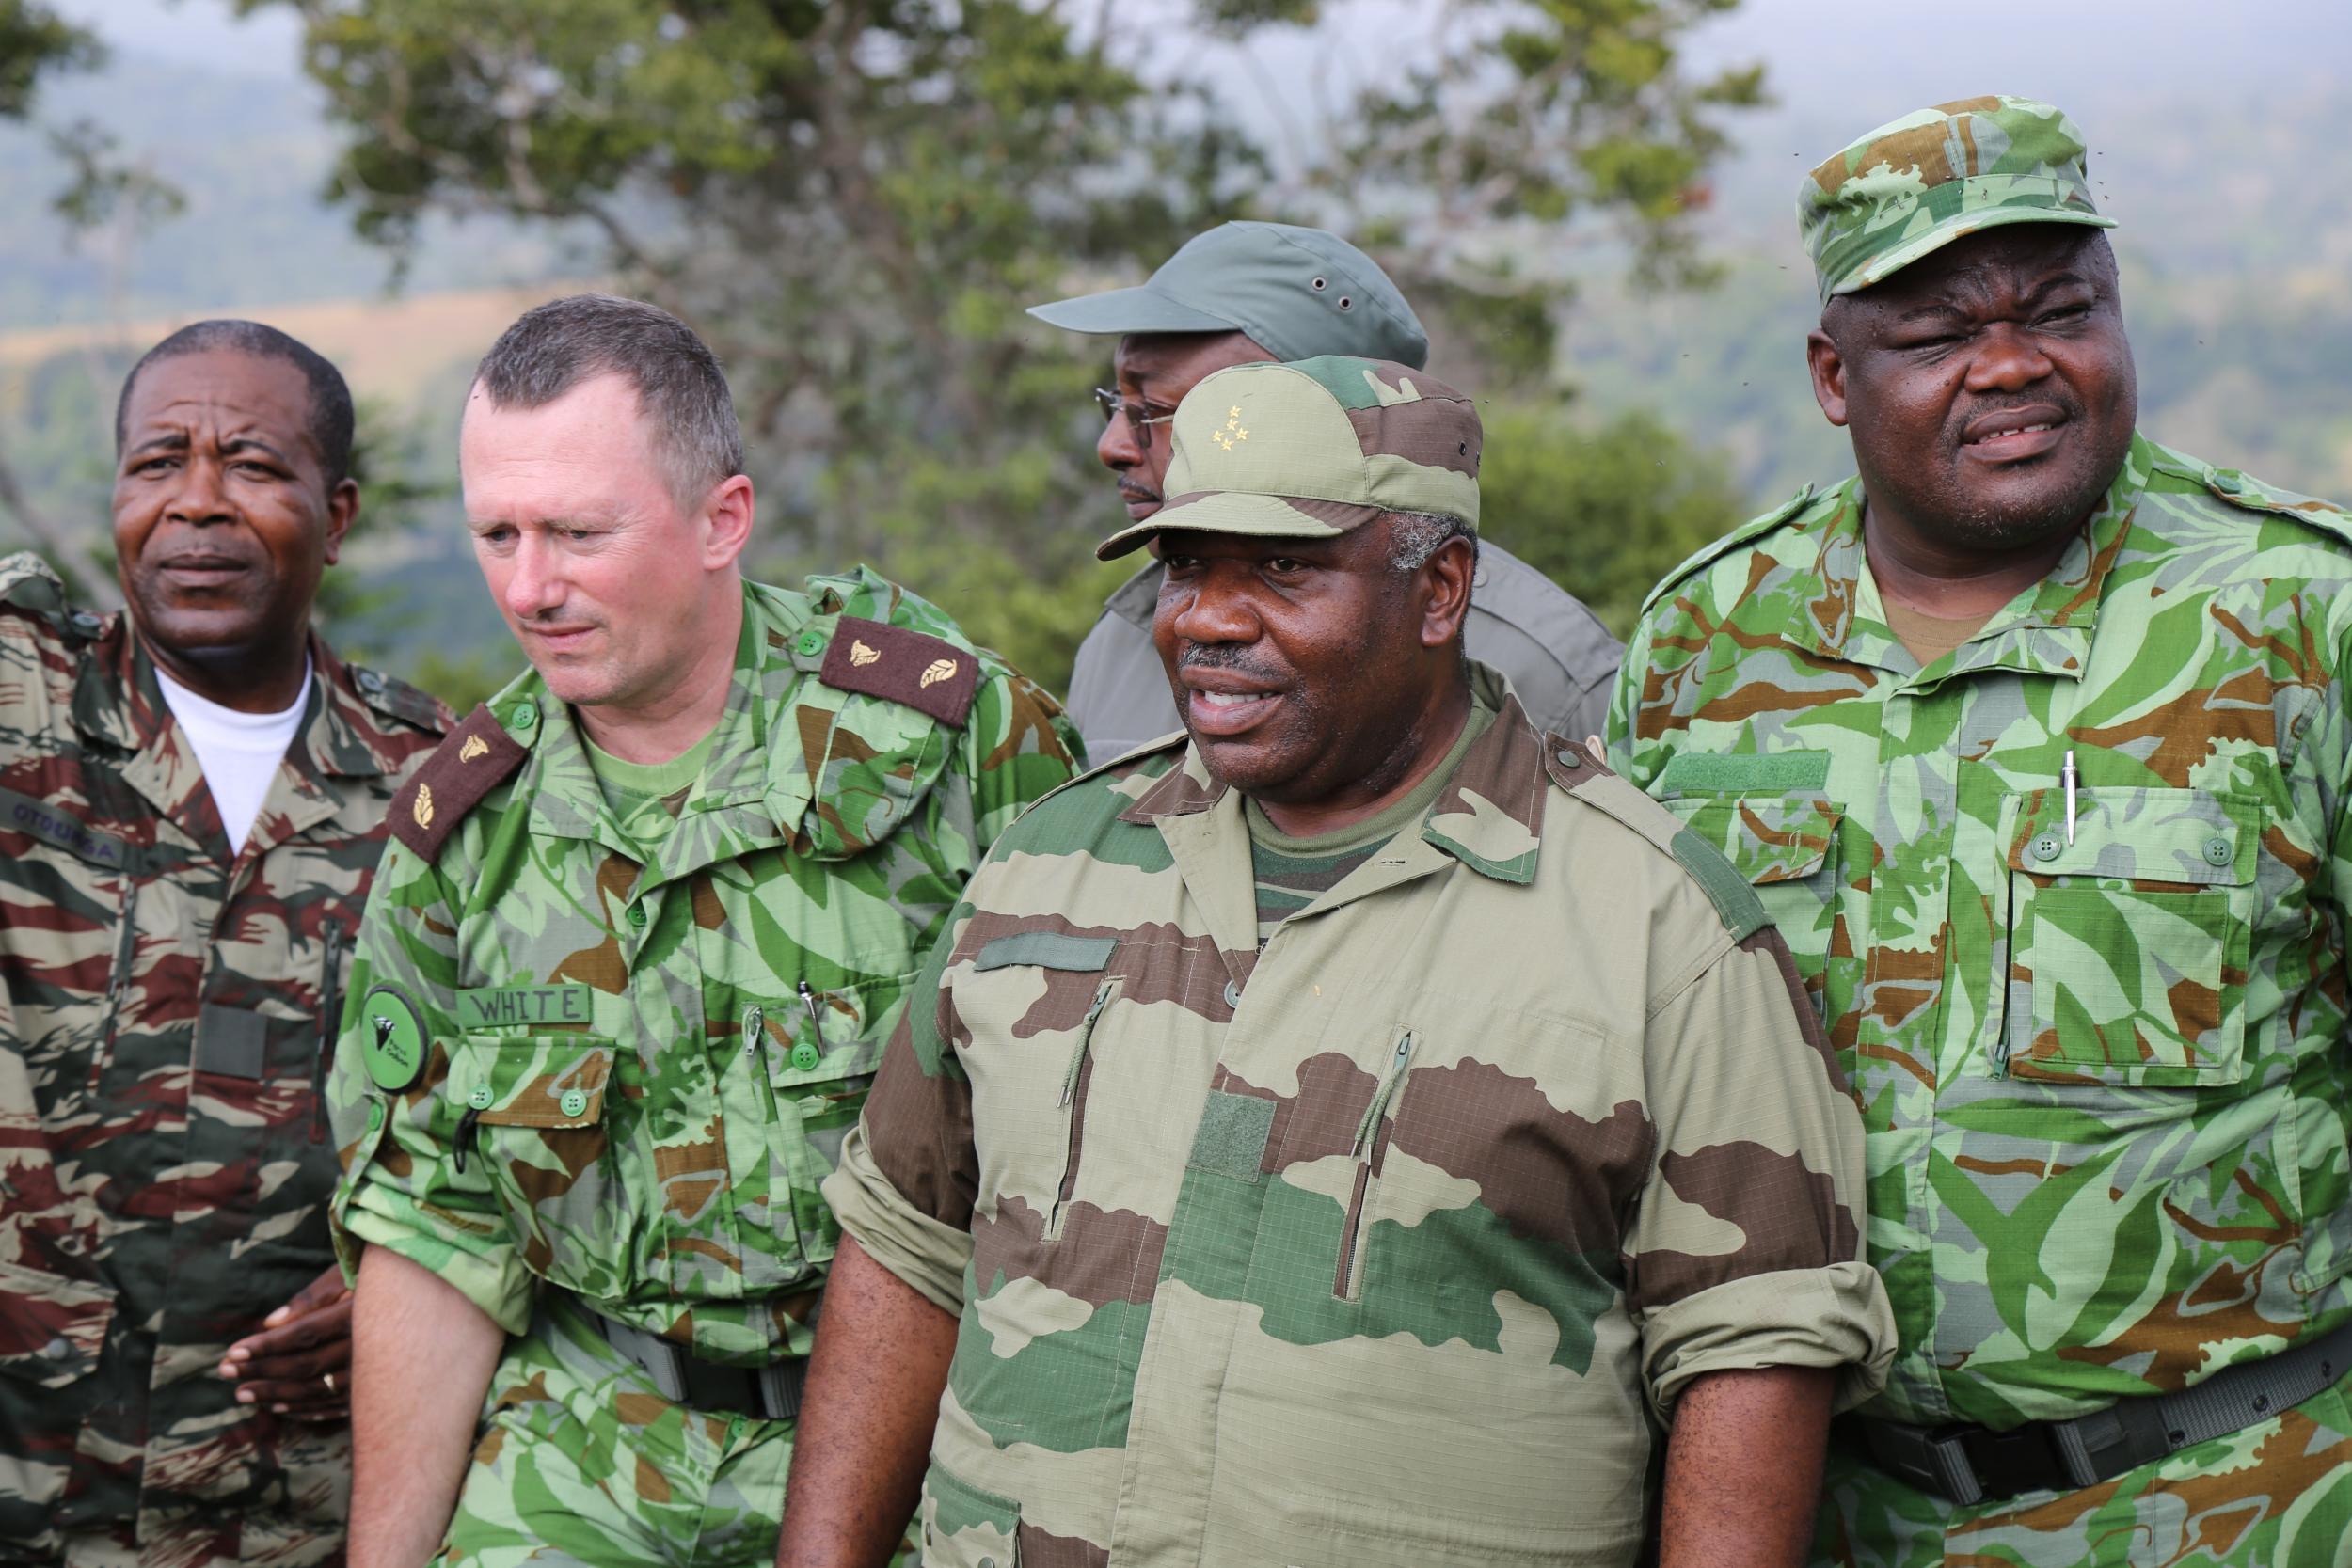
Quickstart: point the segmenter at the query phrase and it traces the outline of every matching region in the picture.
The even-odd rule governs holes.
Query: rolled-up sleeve
[[[972,1247],[970,1230],[977,1181],[970,1085],[951,1048],[959,1031],[944,974],[971,911],[961,906],[913,989],[904,1017],[890,1041],[859,1123],[845,1141],[839,1164],[822,1190],[842,1228],[882,1266],[950,1315],[961,1315]]]
[[[1627,1240],[1629,1297],[1643,1334],[1643,1364],[1650,1399],[1662,1417],[1692,1380],[1710,1372],[1787,1365],[1839,1369],[1836,1408],[1851,1408],[1883,1386],[1897,1343],[1884,1286],[1863,1255],[1864,1157],[1860,1117],[1777,932],[1765,927],[1733,947],[1650,1016],[1645,1058],[1655,1143],[1651,1170]]]

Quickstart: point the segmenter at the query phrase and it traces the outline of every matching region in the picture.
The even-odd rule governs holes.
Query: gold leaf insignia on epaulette
[[[469,736],[461,746],[457,755],[460,762],[469,762],[475,758],[489,753],[489,745],[479,734]]]
[[[851,664],[861,667],[878,662],[882,657],[880,652],[860,640],[855,640],[852,643],[850,654]]]
[[[928,688],[941,681],[952,679],[958,672],[959,663],[951,659],[942,658],[932,661],[923,672],[918,684],[923,688]]]
[[[411,812],[418,828],[429,828],[434,818],[434,803],[431,786],[420,782]]]

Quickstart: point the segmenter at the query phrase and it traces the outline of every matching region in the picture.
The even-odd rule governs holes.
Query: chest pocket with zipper
[[[1057,1240],[1080,1190],[1104,1015],[1114,1006],[1126,978],[1114,968],[1117,939],[1026,930],[983,943],[969,963],[949,971],[955,1005],[975,1046],[961,1056],[973,1087],[976,1123],[990,1128],[981,1183],[984,1203],[993,1200],[1002,1213],[1017,1205],[1032,1212],[1015,1229],[1035,1229],[1041,1245]]]
[[[2002,1044],[2004,1070],[2021,1078],[2151,1087],[2223,1085],[2244,1078],[2248,969],[2255,909],[2255,864],[2264,807],[2253,799],[2190,789],[2104,788],[2080,791],[2071,842],[2062,789],[2013,795],[2004,804],[2001,832],[2009,874],[2010,961]]]

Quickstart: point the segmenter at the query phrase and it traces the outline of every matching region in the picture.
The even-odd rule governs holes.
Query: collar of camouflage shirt
[[[120,775],[161,814],[183,827],[212,817],[206,784],[192,747],[183,738],[155,677],[154,665],[127,612],[105,616],[76,673],[72,716],[76,730],[87,737],[131,753]],[[308,639],[314,690],[296,741],[286,753],[294,783],[283,830],[267,835],[274,844],[336,814],[341,803],[325,780],[385,775],[398,764],[373,742],[382,723],[371,718],[355,689],[353,675],[314,630]]]
[[[2157,458],[2153,445],[2136,433],[2123,465],[2085,528],[2037,588],[2002,608],[1955,655],[1948,675],[1994,667],[2076,679],[2085,666],[2102,594],[2129,531],[2131,517]],[[1860,480],[1853,478],[1798,515],[1798,526],[1820,532],[1819,556],[1810,570],[1794,570],[1761,597],[1780,601],[1786,612],[1770,618],[1790,645],[1830,657],[1906,674],[1916,673],[1919,664],[1895,635],[1865,557]]]
[[[913,810],[943,774],[952,747],[942,743],[936,721],[902,705],[826,687],[815,673],[843,613],[871,613],[860,597],[867,588],[888,589],[862,573],[854,578],[811,579],[818,596],[747,582],[744,619],[731,689],[701,779],[660,843],[626,834],[610,811],[569,706],[551,698],[537,673],[528,672],[489,702],[507,733],[531,752],[511,786],[531,803],[532,832],[551,837],[591,840],[646,866],[646,887],[789,841],[802,856],[824,861],[855,855]],[[857,839],[844,826],[854,817],[870,836]]]
[[[1472,686],[1500,715],[1465,754],[1452,781],[1431,804],[1415,837],[1402,835],[1317,899],[1322,908],[1343,904],[1439,871],[1456,862],[1497,880],[1524,884],[1534,878],[1547,800],[1546,738],[1537,733],[1499,673],[1470,660]],[[1202,907],[1216,942],[1230,954],[1257,951],[1255,887],[1241,793],[1210,776],[1196,749],[1187,743],[1182,764],[1155,781],[1120,815],[1123,821],[1156,826]]]

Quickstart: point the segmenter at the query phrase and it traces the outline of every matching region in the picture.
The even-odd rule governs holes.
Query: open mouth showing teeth
[[[1243,706],[1262,700],[1271,693],[1233,693],[1204,691],[1198,691],[1194,694],[1198,700],[1206,705],[1216,708],[1233,708]]]

